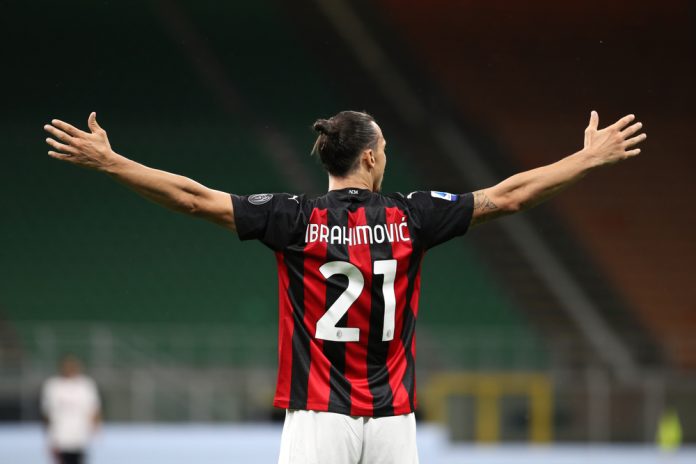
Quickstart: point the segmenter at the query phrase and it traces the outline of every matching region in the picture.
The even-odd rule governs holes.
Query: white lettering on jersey
[[[381,224],[373,226],[363,225],[353,227],[337,226],[328,227],[327,225],[311,223],[307,225],[305,236],[305,243],[321,242],[336,245],[355,245],[381,243],[388,242],[392,243],[406,241],[411,241],[407,222],[400,222],[402,223]]]
[[[319,240],[321,242],[328,242],[329,230],[327,226],[325,225],[320,225]]]
[[[399,239],[402,241],[408,241],[411,239],[406,235],[408,232],[407,222],[403,222],[402,223],[398,225],[399,233]],[[406,234],[404,231],[405,228]]]
[[[373,238],[372,229],[366,225],[365,225],[355,227],[356,244],[369,244],[373,243]]]
[[[309,224],[306,230],[305,241],[306,243],[319,241],[318,240],[319,234],[319,226],[316,224]]]
[[[384,225],[376,225],[374,228],[374,237],[376,242],[379,243],[383,243],[385,239]]]
[[[338,226],[332,226],[331,229],[330,239],[330,243],[334,244],[338,243],[338,244],[342,243],[342,236],[341,231],[342,227]]]
[[[395,236],[396,228],[392,227],[386,228],[385,226],[385,230],[387,239],[390,243],[392,243],[396,240],[394,240]]]

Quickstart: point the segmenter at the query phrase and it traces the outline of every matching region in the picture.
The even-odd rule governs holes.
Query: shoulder
[[[274,193],[265,193],[243,194],[230,194],[234,200],[246,205],[257,206],[262,206],[268,204],[275,204],[287,202],[298,204],[300,204],[305,201],[305,195],[285,192],[278,192]]]
[[[304,210],[304,207],[307,203],[313,201],[307,199],[305,194],[280,192],[274,193],[258,193],[246,195],[240,194],[232,194],[233,203],[235,210],[241,213],[254,215],[260,213],[285,213],[293,213]]]
[[[406,193],[398,192],[383,194],[383,196],[389,198],[393,199],[397,201],[402,201],[406,202],[410,201],[427,199],[430,202],[430,198],[439,197],[441,196],[437,194],[448,194],[445,192],[440,192],[428,190],[417,190]]]
[[[391,201],[399,203],[407,203],[410,198],[411,193],[417,193],[415,192],[408,193],[396,192],[392,192],[390,193],[379,193],[378,195],[386,201]]]
[[[399,204],[404,205],[409,208],[417,208],[420,206],[425,206],[432,204],[431,191],[421,190],[417,190],[406,193],[396,192],[381,195],[387,200]]]
[[[445,205],[455,204],[469,200],[472,195],[471,193],[452,193],[444,191],[430,190],[419,190],[417,191],[412,191],[405,196],[406,201],[412,204],[417,205],[438,207],[440,205],[447,206]]]

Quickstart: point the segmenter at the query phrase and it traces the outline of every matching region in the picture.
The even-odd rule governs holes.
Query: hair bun
[[[313,125],[313,129],[318,132],[327,135],[331,135],[337,132],[335,125],[332,121],[324,119],[318,119]]]

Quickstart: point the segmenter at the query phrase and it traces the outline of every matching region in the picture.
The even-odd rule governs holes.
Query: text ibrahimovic
[[[330,227],[323,224],[308,224],[306,231],[305,238],[306,243],[322,242],[334,245],[356,245],[365,244],[382,243],[386,241],[391,243],[405,241],[410,241],[407,222],[398,223],[380,224],[372,226],[368,225],[362,225],[353,227],[337,226]]]

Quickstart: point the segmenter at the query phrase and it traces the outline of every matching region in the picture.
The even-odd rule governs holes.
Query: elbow
[[[186,206],[186,213],[189,215],[196,217],[200,217],[204,216],[204,211],[199,202],[194,199],[194,200],[190,201]]]
[[[502,206],[509,214],[521,212],[531,208],[543,201],[543,195],[540,193],[532,189],[522,187],[507,193],[503,198],[504,206]]]
[[[200,216],[201,212],[201,207],[200,203],[198,199],[192,195],[187,195],[181,198],[180,198],[176,205],[178,205],[177,210],[185,214],[193,216]]]

